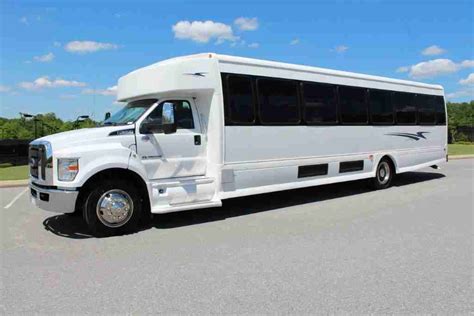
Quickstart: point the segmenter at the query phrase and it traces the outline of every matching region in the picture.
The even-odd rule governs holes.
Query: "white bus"
[[[444,92],[441,86],[276,62],[207,53],[170,59],[136,70],[120,78],[118,84],[118,100],[127,103],[125,107],[103,122],[100,127],[78,130],[44,137],[30,143],[31,195],[33,203],[44,209],[64,213],[81,212],[93,233],[97,235],[121,233],[135,230],[141,218],[150,218],[143,215],[221,206],[222,200],[249,195],[368,178],[376,189],[387,188],[395,174],[438,165],[447,161],[447,131]]]

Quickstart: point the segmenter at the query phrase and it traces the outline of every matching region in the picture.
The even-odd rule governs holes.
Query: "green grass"
[[[16,180],[27,179],[29,175],[29,168],[28,164],[23,166],[19,166],[1,167],[0,170],[0,181],[9,180]]]
[[[458,155],[474,155],[474,144],[470,144],[464,143],[466,144],[449,144],[448,147],[448,154],[453,156]]]

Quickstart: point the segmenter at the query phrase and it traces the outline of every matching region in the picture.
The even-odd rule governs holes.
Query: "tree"
[[[474,101],[469,102],[457,103],[447,102],[448,120],[448,126],[449,132],[452,138],[452,142],[467,140],[467,137],[461,133],[457,132],[459,127],[474,127]]]
[[[0,131],[1,139],[35,139],[35,121],[36,119],[36,129],[37,131],[36,136],[39,137],[80,128],[88,128],[97,126],[98,122],[87,118],[85,121],[76,123],[75,121],[63,121],[53,113],[47,113],[45,114],[39,114],[33,119],[18,118],[10,119],[0,117]]]

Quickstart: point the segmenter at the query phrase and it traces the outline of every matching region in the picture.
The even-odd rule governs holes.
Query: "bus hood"
[[[125,126],[107,126],[92,128],[88,128],[63,132],[43,137],[34,141],[46,141],[52,144],[53,152],[67,148],[74,147],[83,146],[100,143],[123,142],[123,137],[113,137],[116,136],[127,136],[134,135],[134,125],[129,125]],[[128,148],[131,144],[127,144]],[[134,136],[133,139],[134,144]]]

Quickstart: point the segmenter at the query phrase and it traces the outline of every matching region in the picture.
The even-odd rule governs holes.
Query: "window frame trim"
[[[368,105],[369,115],[369,125],[380,126],[391,126],[396,125],[396,116],[394,108],[394,104],[392,100],[393,91],[373,88],[367,88]],[[389,95],[390,103],[392,111],[392,122],[374,122],[372,118],[373,113],[371,105],[371,91],[375,90],[373,91],[379,91],[387,93]]]
[[[227,103],[228,103],[225,107],[227,108],[228,114],[225,118],[228,118],[230,124],[223,124],[230,126],[248,126],[257,125],[257,103],[255,99],[256,92],[253,84],[254,76],[242,74],[225,73],[226,89],[225,93],[227,98]],[[230,106],[230,93],[229,78],[230,76],[248,78],[250,82],[252,106],[253,114],[253,122],[237,122],[233,121],[232,116],[232,112]]]
[[[305,125],[310,126],[333,126],[340,125],[339,113],[338,108],[338,92],[337,85],[329,83],[314,82],[308,81],[301,81],[299,85],[300,86],[301,102],[301,118]],[[336,112],[335,121],[331,122],[309,122],[306,117],[306,104],[304,90],[304,86],[305,84],[309,85],[313,84],[314,85],[321,85],[331,87],[334,93],[333,99]]]
[[[177,98],[173,98],[169,99],[157,100],[157,104],[150,112],[145,114],[140,122],[137,127],[138,134],[143,135],[145,134],[139,133],[142,125],[147,118],[159,107],[166,102],[173,102],[186,101],[190,106],[192,116],[193,120],[193,128],[191,129],[185,128],[181,128],[177,126],[177,133],[182,133],[183,131],[195,133],[199,133],[201,128],[199,119],[199,115],[193,104],[190,99],[184,98],[181,99]],[[164,134],[164,130],[160,132],[154,132],[150,134]]]
[[[260,125],[265,126],[295,126],[302,125],[303,121],[302,119],[301,106],[301,101],[299,95],[299,87],[298,80],[281,78],[267,77],[259,76],[255,76],[256,95],[258,110],[258,120]],[[296,106],[298,113],[298,121],[293,123],[287,122],[273,122],[269,123],[262,120],[262,107],[260,103],[260,97],[259,80],[272,80],[293,83],[295,87],[295,91],[297,103]]]
[[[404,126],[419,126],[418,115],[418,109],[416,106],[415,117],[415,122],[413,123],[399,123],[398,119],[397,110],[395,103],[393,102],[394,111],[395,115],[395,121],[396,121],[395,125]],[[412,98],[414,98],[416,94],[416,93],[400,91],[392,91],[392,99],[393,101],[393,95],[394,97],[395,93],[398,93],[411,95]]]
[[[224,120],[224,126],[335,126],[339,125],[348,126],[447,126],[448,122],[447,107],[445,95],[418,93],[403,91],[356,86],[317,81],[300,80],[287,78],[265,76],[241,73],[221,72],[221,85],[223,90]],[[272,80],[276,81],[289,82],[295,85],[296,91],[298,118],[298,122],[264,122],[262,119],[262,107],[260,103],[260,95],[259,80]],[[333,87],[335,95],[336,117],[336,122],[309,122],[306,117],[306,103],[304,97],[304,86],[310,84]],[[395,97],[395,93],[407,94],[413,103],[416,95],[425,95],[437,98],[441,100],[443,106],[442,111],[444,115],[444,122],[440,123],[439,117],[441,112],[436,108],[434,112],[435,116],[435,123],[424,123],[420,122],[420,118],[422,111],[415,103],[415,123],[400,123],[398,118]],[[252,94],[252,100],[254,119],[252,122],[233,122],[228,104],[230,98],[229,79],[231,76],[248,78],[250,82]],[[366,122],[362,123],[346,123],[342,121],[342,117],[340,91],[341,87],[365,89]],[[371,95],[370,91],[381,91],[389,93],[392,111],[393,115],[392,122],[374,122],[372,119],[372,111],[370,101]],[[185,100],[191,102],[187,99],[173,99],[172,101],[178,101]],[[192,115],[196,115],[195,108]]]
[[[369,126],[371,125],[370,120],[369,109],[368,98],[367,100],[368,94],[368,89],[370,88],[355,86],[341,85],[337,85],[337,91],[339,115],[340,124],[338,125],[351,126]],[[342,119],[342,109],[340,101],[340,87],[357,88],[359,88],[365,90],[364,100],[366,112],[366,122],[362,122],[358,123],[350,122],[345,123]]]

